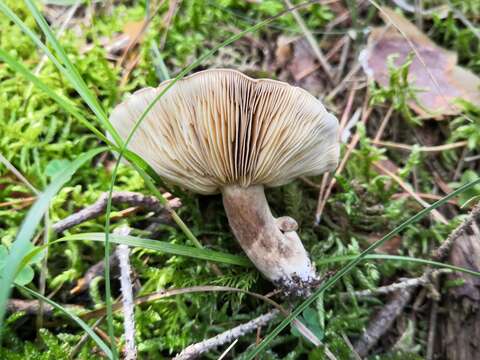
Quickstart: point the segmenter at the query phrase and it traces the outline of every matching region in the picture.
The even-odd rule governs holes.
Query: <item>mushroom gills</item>
[[[242,187],[235,185],[230,185],[222,188],[223,201],[230,227],[245,253],[266,278],[270,280],[283,291],[286,295],[303,296],[310,294],[312,287],[319,281],[312,263],[297,233],[289,228],[283,228],[289,231],[282,232],[279,226],[279,222],[273,216],[268,205],[262,185],[254,185],[247,187]]]

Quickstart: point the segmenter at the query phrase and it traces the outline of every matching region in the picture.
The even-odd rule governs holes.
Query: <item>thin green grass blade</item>
[[[466,268],[460,267],[446,263],[443,263],[427,259],[417,258],[413,257],[396,255],[380,254],[370,254],[363,257],[362,261],[371,260],[384,260],[393,261],[410,262],[423,264],[428,265],[439,268],[449,269],[453,271],[457,271],[474,276],[480,277],[480,272],[474,271]],[[347,255],[343,256],[339,256],[331,257],[317,261],[316,262],[317,265],[323,265],[340,262],[345,262],[350,261],[356,259],[358,255]]]
[[[59,304],[44,296],[39,293],[24,286],[17,285],[18,288],[28,293],[42,301],[47,303],[64,313],[85,330],[85,331],[99,347],[106,355],[110,359],[112,359],[112,353],[110,349],[88,324],[87,324],[80,318],[75,314],[71,312]]]
[[[0,329],[2,326],[7,301],[11,290],[11,285],[18,271],[23,258],[29,251],[29,245],[38,225],[43,218],[44,214],[48,208],[51,200],[63,186],[82,165],[96,155],[108,149],[103,147],[82,154],[75,160],[68,165],[61,173],[57,175],[49,186],[43,191],[29,211],[22,224],[5,263],[5,266],[0,278]]]
[[[120,139],[119,135],[111,125],[105,112],[92,92],[88,87],[74,65],[73,65],[62,47],[51,30],[47,22],[32,0],[24,0],[31,13],[50,44],[54,49],[58,57],[63,64],[69,79],[72,83],[77,91],[104,126],[111,134],[116,141]]]
[[[69,100],[57,94],[44,83],[36,76],[14,58],[10,56],[7,52],[0,48],[0,59],[9,65],[15,71],[23,76],[61,106],[63,110],[75,117],[78,121],[95,134],[100,139],[108,144],[111,143],[102,132],[101,132],[90,123],[78,110],[73,103]]]
[[[445,203],[452,198],[480,183],[480,178],[460,187],[428,207],[420,211],[416,214],[388,233],[382,238],[371,245],[326,281],[306,300],[301,304],[287,317],[255,348],[246,355],[246,360],[252,360],[263,351],[267,348],[271,341],[294,319],[304,310],[314,302],[318,296],[331,287],[344,276],[347,274],[371,252],[380,246],[385,242],[389,240],[412,224],[420,220],[432,211]]]
[[[166,242],[132,236],[123,236],[114,234],[110,234],[109,236],[111,243],[126,245],[132,247],[138,247],[157,251],[168,254],[182,256],[209,261],[214,262],[245,267],[251,267],[252,263],[245,257],[216,251],[207,249],[199,249],[194,247],[178,244],[174,244]],[[51,242],[50,245],[61,241],[86,240],[105,242],[105,233],[82,233],[80,234],[69,235],[57,240]]]
[[[84,82],[82,78],[79,76],[78,72],[72,64],[59,44],[42,15],[30,0],[25,0],[35,19],[47,38],[58,53],[58,49],[61,49],[60,56],[64,64],[63,66],[50,50],[30,28],[2,1],[0,1],[0,10],[13,22],[41,49],[57,68],[68,80],[97,117],[100,122],[109,132],[117,143],[121,143],[121,140],[114,128],[110,124],[104,111],[99,104],[94,95]]]

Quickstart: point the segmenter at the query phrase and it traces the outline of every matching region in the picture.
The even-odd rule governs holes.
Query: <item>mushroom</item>
[[[200,194],[221,193],[229,224],[241,247],[263,275],[288,294],[305,295],[318,280],[315,269],[298,235],[296,221],[288,217],[274,218],[265,197],[264,187],[273,187],[285,184],[300,176],[318,175],[334,169],[339,161],[338,120],[325,109],[321,102],[304,90],[279,81],[267,79],[252,79],[235,70],[214,69],[199,72],[180,80],[156,102],[131,139],[128,148],[140,156],[163,178]],[[157,88],[147,88],[137,91],[114,109],[110,119],[122,138],[126,138],[148,105],[168,85],[167,80]]]

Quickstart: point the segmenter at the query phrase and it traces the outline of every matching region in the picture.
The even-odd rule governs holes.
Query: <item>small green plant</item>
[[[406,120],[413,124],[420,125],[420,121],[413,113],[408,104],[413,101],[418,103],[416,94],[420,89],[413,88],[408,79],[410,66],[414,55],[411,52],[403,64],[399,65],[400,66],[395,65],[395,60],[399,55],[392,55],[388,57],[387,62],[388,70],[390,78],[388,86],[379,87],[374,83],[371,84],[371,94],[370,103],[371,105],[382,104],[388,102],[392,104],[393,108],[401,113]]]
[[[476,150],[480,149],[480,108],[468,102],[463,100],[459,100],[460,105],[464,108],[465,114],[458,117],[452,121],[450,126],[452,130],[450,141],[454,142],[456,141],[467,140],[467,145],[470,150]]]

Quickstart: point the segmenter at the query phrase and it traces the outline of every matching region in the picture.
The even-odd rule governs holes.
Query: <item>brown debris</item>
[[[355,344],[354,347],[357,353],[362,357],[367,356],[368,352],[389,329],[397,317],[402,313],[405,306],[407,305],[411,298],[414,288],[410,287],[401,290],[395,293],[392,298],[371,320],[367,328]]]
[[[291,78],[299,86],[316,95],[323,93],[325,88],[322,72],[319,70],[321,66],[318,62],[308,42],[303,38],[292,38],[280,36],[277,41],[277,46],[275,52],[275,66],[281,70],[280,77],[283,81]]]
[[[469,275],[456,273],[449,276],[449,281],[464,281],[461,285],[450,287],[443,305],[443,316],[439,317],[440,324],[439,329],[442,336],[437,336],[439,349],[436,350],[444,359],[453,360],[476,360],[480,351],[480,278]],[[464,231],[453,245],[450,255],[450,262],[454,265],[477,271],[480,271],[480,231],[478,227],[480,222],[473,222],[469,231]]]
[[[419,103],[412,101],[408,105],[423,118],[435,118],[440,119],[447,115],[454,115],[460,113],[461,109],[454,103],[458,97],[480,105],[480,79],[471,72],[457,65],[457,55],[438,46],[416,27],[406,19],[389,8],[383,7],[381,15],[388,27],[374,28],[370,36],[369,44],[362,56],[362,64],[364,71],[382,86],[388,86],[390,77],[388,69],[387,60],[391,55],[398,54],[393,63],[397,66],[404,64],[409,54],[413,52],[414,56],[409,71],[409,81],[414,88],[418,90],[416,94]]]
[[[128,192],[119,192],[112,192],[112,204],[124,204],[142,208],[148,211],[152,211],[156,213],[160,213],[172,209],[182,206],[178,198],[169,199],[169,209],[162,205],[159,200],[152,196],[146,196],[140,193]],[[104,193],[95,203],[59,221],[52,226],[52,228],[56,233],[60,233],[74,226],[102,215],[106,209],[108,198],[108,193]],[[165,195],[168,199],[171,195],[167,193]],[[132,211],[131,209],[127,213]]]

